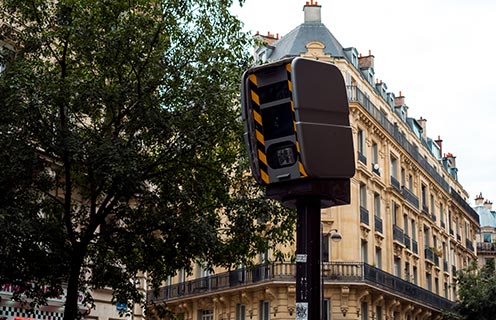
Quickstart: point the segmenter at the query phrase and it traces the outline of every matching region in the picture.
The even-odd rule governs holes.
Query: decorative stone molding
[[[401,257],[402,255],[403,247],[397,243],[393,243],[393,252],[394,256],[396,256]]]
[[[348,286],[342,286],[341,289],[341,304],[340,308],[343,315],[345,317],[348,312],[349,308],[348,304],[349,298],[349,292],[350,290]]]
[[[300,55],[303,57],[311,58],[324,61],[328,61],[329,62],[333,60],[331,55],[329,54],[324,53],[325,45],[322,43],[318,41],[312,41],[308,43],[307,43],[305,47],[307,48],[307,52]]]
[[[357,295],[357,301],[359,302],[365,297],[369,295],[369,291],[367,290],[362,291],[360,294]]]
[[[381,248],[382,244],[384,237],[383,235],[377,232],[375,232],[375,238],[376,246]]]
[[[179,304],[177,307],[180,313],[184,313],[185,317],[186,320],[189,320],[193,318],[193,307],[191,303],[190,303],[184,302],[186,303]]]
[[[370,228],[364,224],[360,224],[361,236],[361,238],[367,240],[368,238],[368,236],[370,232]]]

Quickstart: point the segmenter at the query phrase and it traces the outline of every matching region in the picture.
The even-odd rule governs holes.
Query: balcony
[[[360,223],[365,223],[363,224],[369,225],[369,213],[367,209],[361,206],[360,207]]]
[[[474,251],[474,247],[471,240],[470,239],[466,239],[465,244],[466,242],[466,248],[472,251],[473,253]]]
[[[158,291],[150,290],[147,294],[147,303],[158,303],[201,295],[207,293],[223,292],[228,289],[238,288],[244,290],[261,282],[270,283],[283,283],[294,284],[296,280],[296,263],[275,263],[269,266],[263,265],[258,265],[253,270],[239,269],[177,284],[161,287]],[[327,263],[323,265],[323,278],[326,283],[335,283],[355,285],[360,284],[387,291],[404,298],[429,307],[438,311],[451,309],[454,303],[442,297],[402,279],[365,263],[339,263]],[[268,277],[252,277],[255,269],[263,272],[260,273]],[[204,287],[205,282],[212,285]]]
[[[401,192],[400,183],[395,177],[391,176],[391,185],[396,189]]]
[[[496,245],[495,243],[483,242],[477,242],[476,247],[477,245],[477,253],[494,254],[496,254]]]
[[[411,250],[412,249],[411,246],[411,238],[406,234],[404,234],[404,245],[405,245],[407,249]]]
[[[434,255],[435,257],[433,250],[430,248],[425,248],[424,251],[425,259],[430,260],[428,261],[434,262]]]
[[[383,223],[381,218],[379,217],[374,215],[374,223],[375,231],[382,233],[383,233]]]
[[[424,249],[425,259],[429,261],[439,267],[440,266],[439,257],[431,248],[427,247]]]
[[[416,254],[418,254],[418,244],[416,240],[412,239],[412,251]]]
[[[451,195],[455,201],[456,202],[466,211],[467,211],[470,216],[475,220],[478,222],[479,222],[479,216],[471,206],[458,194],[455,190],[451,189],[450,192]]]
[[[393,225],[393,240],[396,241],[401,242],[399,243],[404,244],[404,235],[403,231],[399,226],[395,225]]]
[[[418,209],[419,207],[419,201],[418,197],[413,194],[409,189],[403,186],[402,188],[402,192],[404,199],[408,202],[414,207]]]
[[[429,209],[427,205],[426,204],[422,204],[422,213],[427,214],[425,215],[429,216]]]
[[[366,157],[362,152],[358,151],[358,160],[364,164],[365,166],[367,163],[367,159]]]

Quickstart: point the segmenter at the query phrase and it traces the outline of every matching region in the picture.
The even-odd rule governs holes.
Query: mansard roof
[[[307,51],[306,45],[310,42],[315,41],[322,43],[325,47],[323,51],[325,54],[329,54],[334,57],[344,57],[343,47],[322,22],[305,22],[291,31],[286,35],[274,43],[272,45],[272,52],[268,59],[273,61],[288,57],[299,56]]]

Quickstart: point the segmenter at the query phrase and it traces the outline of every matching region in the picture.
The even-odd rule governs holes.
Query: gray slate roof
[[[478,213],[481,227],[489,226],[492,227],[496,227],[496,212],[494,211],[489,210],[489,209],[482,205],[483,206],[478,206],[474,207],[474,210]]]
[[[337,39],[332,34],[323,23],[317,22],[305,22],[294,29],[277,41],[271,45],[274,48],[268,60],[275,61],[287,57],[298,56],[302,53],[307,52],[305,45],[312,41],[318,41],[325,44],[324,53],[329,54],[334,57],[344,57],[343,48]]]

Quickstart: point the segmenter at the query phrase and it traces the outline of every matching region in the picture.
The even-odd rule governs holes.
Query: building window
[[[430,209],[432,214],[435,214],[435,202],[434,197],[432,194],[430,197]]]
[[[397,277],[401,278],[401,259],[398,257],[394,257],[394,275]]]
[[[398,162],[397,158],[395,158],[392,154],[390,157],[390,166],[391,176],[396,179],[397,179],[398,166]]]
[[[413,192],[413,178],[411,174],[409,174],[408,181],[408,186],[409,190]]]
[[[321,302],[323,303],[322,308],[322,320],[331,320],[330,314],[331,306],[331,302],[329,299],[325,299]]]
[[[425,185],[423,184],[422,183],[421,190],[421,197],[422,209],[426,212],[428,212],[427,201],[427,189]]]
[[[416,233],[416,224],[414,219],[412,219],[411,222],[411,236],[412,240],[417,240]]]
[[[366,202],[367,194],[366,185],[364,184],[360,184],[360,206],[364,208],[367,208],[367,200]]]
[[[416,266],[413,266],[412,274],[413,276],[413,283],[417,285],[418,285],[418,270]]]
[[[179,283],[185,282],[186,280],[186,271],[183,269],[181,269],[178,273],[178,279]]]
[[[329,248],[330,242],[329,244],[330,236],[329,234],[325,234],[323,235],[322,236],[322,262],[329,262],[330,260],[330,252]]]
[[[377,268],[382,269],[382,249],[380,247],[376,247],[375,254],[375,264]]]
[[[399,212],[399,207],[393,200],[392,203],[392,219],[393,225],[398,225],[398,218],[397,216]]]
[[[373,141],[371,149],[372,153],[372,160],[373,164],[378,164],[379,160],[378,159],[378,144],[374,142]]]
[[[432,275],[430,273],[426,273],[426,286],[427,290],[432,291]]]
[[[410,268],[410,264],[407,262],[405,262],[405,280],[410,282],[412,281],[411,277]]]
[[[362,129],[358,129],[357,140],[357,146],[358,156],[358,160],[365,164],[366,164],[366,158],[365,139],[365,133]]]
[[[363,320],[367,320],[368,318],[368,306],[367,302],[363,301],[362,303],[361,301],[361,319]]]
[[[430,229],[426,226],[424,226],[424,240],[425,248],[430,247],[430,242],[431,244],[430,237]]]
[[[488,243],[492,243],[492,237],[491,233],[483,233],[483,242]]]
[[[382,307],[380,306],[376,306],[376,318],[374,319],[378,320],[382,320],[383,319],[382,312]]]
[[[367,263],[368,263],[368,242],[363,240],[361,242],[361,254],[362,262]]]
[[[403,229],[405,235],[408,235],[409,233],[409,220],[407,215],[405,214],[403,217],[403,227],[404,231]]]
[[[243,304],[236,304],[236,320],[245,320],[246,310],[246,306]]]
[[[439,207],[440,219],[441,225],[444,229],[445,225],[445,218],[443,205],[440,201]]]
[[[381,209],[380,200],[380,194],[376,193],[374,193],[374,215],[377,217],[381,217],[381,212],[380,214]]]
[[[214,318],[213,308],[208,310],[199,310],[199,319],[202,320],[213,320]]]
[[[259,308],[259,320],[270,320],[270,302],[268,301],[260,301]]]

